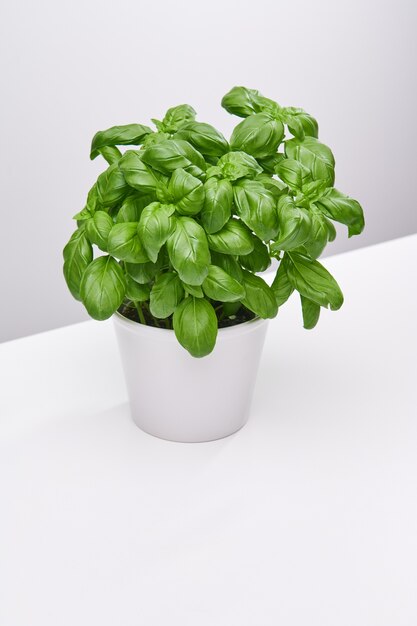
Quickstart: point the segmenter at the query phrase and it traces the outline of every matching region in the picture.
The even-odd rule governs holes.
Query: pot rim
[[[137,334],[144,333],[154,333],[155,338],[173,340],[177,341],[174,330],[172,329],[159,328],[142,324],[125,317],[117,311],[113,315],[114,322],[123,326],[130,331]],[[256,317],[245,322],[228,327],[218,329],[218,333],[222,338],[231,337],[237,335],[242,335],[251,332],[268,323],[269,319],[264,319],[257,316]]]

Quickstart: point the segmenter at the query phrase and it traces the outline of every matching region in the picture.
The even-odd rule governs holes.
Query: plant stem
[[[138,314],[140,321],[141,324],[146,325],[146,320],[140,303],[139,302],[135,302],[135,306],[138,313]]]

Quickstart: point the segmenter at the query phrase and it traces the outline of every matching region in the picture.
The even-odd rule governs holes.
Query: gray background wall
[[[212,122],[227,134],[235,121],[219,107],[221,97],[234,83],[254,87],[285,105],[302,106],[319,119],[322,140],[333,148],[337,162],[337,186],[362,202],[368,219],[365,235],[348,241],[344,231],[328,250],[330,254],[417,232],[417,213],[414,199],[416,124],[415,54],[416,4],[413,0],[316,0],[260,0],[147,2],[135,0],[73,0],[69,2],[16,0],[3,4],[0,29],[1,67],[1,235],[0,255],[1,305],[0,341],[80,321],[86,317],[81,305],[70,298],[61,274],[61,250],[74,228],[71,216],[84,206],[85,194],[104,164],[88,161],[89,143],[95,131],[116,124],[148,121],[150,117],[161,117],[167,107],[187,101],[197,109],[201,120]]]

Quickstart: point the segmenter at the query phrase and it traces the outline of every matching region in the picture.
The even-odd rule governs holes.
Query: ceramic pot
[[[160,438],[180,442],[201,442],[214,440],[225,437],[239,430],[247,422],[261,354],[268,324],[268,320],[256,319],[229,328],[219,329],[215,348],[210,355],[199,359],[192,357],[178,342],[173,331],[142,325],[117,314],[113,317],[125,375],[133,420],[144,431]]]

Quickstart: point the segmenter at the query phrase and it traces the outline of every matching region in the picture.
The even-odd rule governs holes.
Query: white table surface
[[[130,420],[122,372],[111,322],[88,322],[0,345],[0,626],[415,626],[417,622],[417,410],[416,406],[417,236],[413,236],[325,259],[345,293],[345,306],[338,312],[324,312],[315,331],[303,331],[298,299],[294,296],[270,325],[249,424],[226,440],[204,444],[174,444],[143,434]]]

